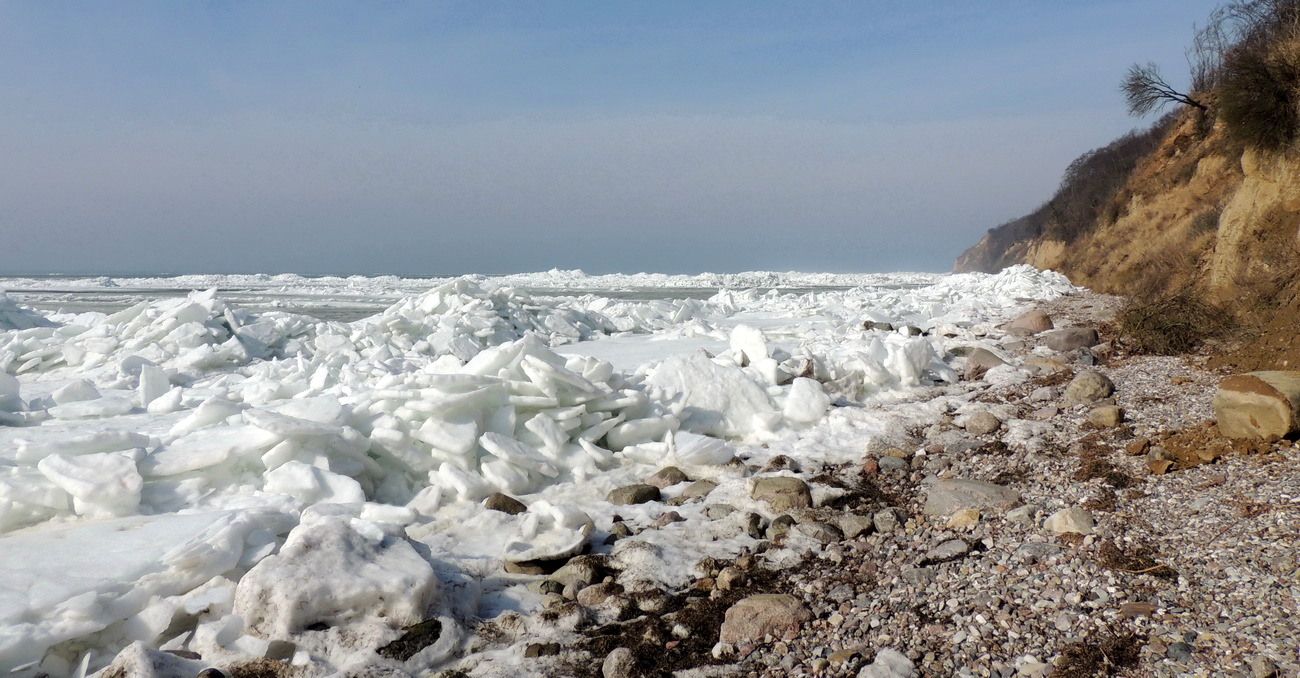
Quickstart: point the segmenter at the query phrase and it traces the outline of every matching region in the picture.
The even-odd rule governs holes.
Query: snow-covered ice
[[[718,496],[748,503],[744,466],[732,462],[763,444],[798,454],[819,443],[822,456],[846,448],[817,442],[849,436],[854,445],[897,422],[887,407],[876,421],[850,406],[956,378],[942,333],[982,332],[1024,302],[1071,292],[1064,277],[1017,266],[997,275],[831,275],[779,273],[589,276],[578,271],[430,280],[387,277],[189,276],[160,279],[3,279],[0,286],[67,300],[79,290],[129,291],[138,298],[116,310],[37,311],[0,292],[0,568],[0,669],[17,676],[90,674],[113,661],[146,661],[156,649],[197,650],[207,662],[262,657],[275,640],[293,641],[294,661],[312,675],[330,674],[398,637],[402,627],[435,618],[443,624],[441,640],[401,665],[414,672],[461,659],[470,621],[538,603],[521,578],[502,576],[502,564],[610,550],[600,538],[610,526],[608,492],[672,464],[719,483]],[[736,553],[747,541],[719,521],[688,530],[668,528],[614,544],[613,555],[631,574],[663,583],[679,582],[702,555]],[[388,304],[351,323],[289,312],[279,300],[317,309],[337,297]],[[517,516],[482,509],[481,501],[494,491],[521,498],[529,509]],[[625,520],[653,519],[646,506],[619,506]],[[181,297],[149,291],[198,287]],[[698,505],[681,506],[686,520],[700,517]],[[704,299],[674,291],[714,288]],[[864,328],[889,321],[898,332]],[[167,658],[181,673],[194,667]]]

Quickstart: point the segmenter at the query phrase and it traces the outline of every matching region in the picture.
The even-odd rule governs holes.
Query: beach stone
[[[1055,373],[1067,370],[1070,367],[1065,363],[1054,358],[1035,355],[1029,355],[1023,362],[1024,366],[1035,369],[1045,373]]]
[[[607,496],[607,501],[616,505],[634,505],[660,500],[660,488],[645,484],[635,484],[614,489]]]
[[[1008,363],[988,349],[981,347],[974,347],[966,356],[966,368],[968,373],[977,369],[987,370]]]
[[[789,594],[758,594],[743,599],[732,605],[726,612],[720,630],[720,642],[735,645],[750,642],[761,642],[768,633],[778,637],[791,630],[797,630],[801,623],[812,618],[812,614],[801,600]]]
[[[1025,525],[1032,525],[1036,522],[1035,519],[1038,513],[1038,508],[1033,505],[1025,505],[1013,509],[1007,512],[1006,516],[1007,520]]]
[[[1096,407],[1089,411],[1087,418],[1088,422],[1096,426],[1106,428],[1112,428],[1119,425],[1124,419],[1125,412],[1123,408],[1113,405],[1104,405],[1106,406]]]
[[[645,480],[645,484],[653,486],[660,489],[663,489],[689,480],[686,474],[680,469],[674,466],[668,466],[660,470]]]
[[[1037,409],[1030,413],[1029,418],[1041,421],[1046,421],[1053,418],[1059,414],[1059,408],[1050,405]]]
[[[867,330],[874,330],[886,332],[893,332],[895,328],[893,324],[888,322],[868,321],[864,321],[863,328]]]
[[[844,536],[843,532],[836,526],[825,523],[812,521],[814,522],[808,522],[800,523],[795,527],[795,531],[799,533],[814,539],[824,544],[836,542],[843,540]]]
[[[1219,430],[1223,435],[1232,438],[1262,438],[1266,440],[1277,440],[1296,431],[1300,412],[1300,371],[1262,371],[1228,377],[1222,382],[1214,399],[1214,407]]]
[[[280,661],[291,661],[295,656],[297,649],[296,644],[291,641],[280,639],[270,640],[263,658]]]
[[[1030,402],[1047,402],[1052,401],[1059,397],[1060,391],[1055,387],[1047,386],[1037,388],[1028,395],[1026,399]]]
[[[684,489],[680,496],[687,499],[702,498],[706,497],[711,492],[718,487],[717,483],[707,480],[698,480],[693,482]]]
[[[801,479],[787,476],[769,476],[754,479],[751,495],[752,499],[766,501],[776,511],[787,511],[792,509],[812,507],[812,500],[810,490],[807,484]]]
[[[1094,533],[1095,523],[1090,512],[1080,507],[1070,507],[1056,512],[1046,520],[1045,527],[1056,534],[1074,533],[1085,535]]]
[[[1278,674],[1278,667],[1270,658],[1261,655],[1253,658],[1250,663],[1250,670],[1251,678],[1275,678]]]
[[[489,495],[484,502],[485,509],[493,510],[513,515],[517,515],[527,511],[528,507],[519,500],[499,492]]]
[[[602,664],[602,678],[633,678],[636,674],[636,659],[634,654],[629,648],[621,647],[613,650],[608,654]]]
[[[1031,542],[1021,545],[1012,555],[1013,560],[1035,563],[1041,562],[1061,553],[1063,548],[1054,544],[1039,542]]]
[[[582,588],[577,592],[576,597],[577,602],[582,605],[588,607],[592,607],[600,605],[616,595],[623,593],[623,587],[614,582],[596,584]]]
[[[551,575],[550,579],[562,586],[566,586],[572,583],[578,583],[584,586],[592,585],[601,579],[601,569],[598,563],[598,559],[592,556],[579,556],[570,560]]]
[[[893,649],[887,648],[879,651],[871,664],[864,667],[857,673],[857,678],[915,678],[918,674],[914,664],[902,653]]]
[[[905,459],[894,456],[884,455],[879,458],[877,462],[879,469],[884,472],[904,470],[910,468],[910,463]]]
[[[965,419],[964,427],[969,434],[979,436],[986,435],[995,432],[1002,424],[1001,420],[995,415],[985,410],[980,410],[967,415]]]
[[[887,508],[876,512],[872,517],[873,526],[876,532],[881,533],[889,533],[898,529],[901,525],[905,517],[901,516],[901,511],[893,508]]]
[[[685,520],[677,511],[668,511],[660,516],[652,525],[652,527],[661,528],[673,523],[682,522]]]
[[[1100,343],[1100,339],[1096,330],[1092,328],[1071,327],[1048,332],[1042,335],[1041,344],[1057,352],[1067,353],[1089,348]]]
[[[795,523],[794,518],[787,514],[783,514],[773,519],[767,529],[766,536],[770,539],[787,534],[793,527]]]
[[[990,482],[970,479],[944,479],[927,488],[924,509],[926,515],[936,516],[949,515],[958,510],[965,509],[997,509],[1006,510],[1014,507],[1022,501],[1020,495],[1013,490]]]
[[[721,520],[738,510],[733,506],[729,504],[709,504],[704,507],[704,514],[711,520]]]
[[[980,515],[979,511],[972,509],[962,509],[953,513],[948,522],[946,527],[953,528],[960,528],[972,526],[978,523],[980,519]]]
[[[854,514],[847,514],[840,517],[838,521],[838,525],[843,534],[845,539],[853,539],[859,536],[870,532],[874,527],[873,517]]]
[[[1015,329],[1025,330],[1030,334],[1035,334],[1054,329],[1054,325],[1050,316],[1040,309],[1033,309],[1016,317],[1005,325],[1004,329],[1009,331]]]
[[[557,655],[562,651],[562,646],[556,643],[532,643],[525,648],[524,655],[527,658],[537,658]]]
[[[743,571],[736,567],[732,566],[728,566],[720,571],[716,579],[716,585],[718,589],[726,591],[738,588],[743,585],[746,577]]]
[[[1067,407],[1077,404],[1085,404],[1094,402],[1110,396],[1114,391],[1114,385],[1112,381],[1098,370],[1088,369],[1077,374],[1067,387],[1064,395],[1063,404]]]
[[[953,539],[944,542],[927,552],[923,557],[923,561],[928,562],[942,562],[956,559],[965,555],[970,552],[970,545],[962,539]]]

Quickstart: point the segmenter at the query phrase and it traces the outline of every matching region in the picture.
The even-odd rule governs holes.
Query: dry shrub
[[[1193,218],[1190,231],[1192,237],[1197,237],[1206,233],[1217,231],[1220,225],[1221,209],[1213,208],[1202,212]]]
[[[1115,675],[1123,669],[1136,666],[1139,660],[1141,647],[1145,644],[1145,638],[1132,633],[1117,633],[1111,632],[1101,639],[1087,639],[1074,642],[1063,648],[1057,669],[1052,675],[1058,678],[1089,678],[1093,676],[1108,676]]]
[[[1148,302],[1133,302],[1120,314],[1119,323],[1123,340],[1133,351],[1161,355],[1175,355],[1192,351],[1208,339],[1226,335],[1231,327],[1226,312],[1203,301],[1190,291],[1183,291],[1175,295]]]
[[[1226,53],[1219,84],[1220,116],[1229,135],[1250,146],[1267,151],[1282,151],[1294,143],[1300,126],[1300,3],[1293,0],[1246,0],[1235,4],[1235,17],[1240,23],[1240,40]]]

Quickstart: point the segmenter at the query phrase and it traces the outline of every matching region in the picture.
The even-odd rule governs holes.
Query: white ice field
[[[434,281],[386,277],[206,276],[144,279],[0,278],[0,349],[0,676],[83,676],[99,671],[124,651],[188,677],[207,664],[265,656],[274,641],[311,675],[328,675],[379,660],[411,673],[465,660],[474,621],[538,605],[527,576],[504,573],[503,562],[559,558],[586,550],[613,554],[626,573],[670,586],[685,584],[700,557],[733,555],[753,541],[724,521],[704,521],[699,503],[675,507],[688,521],[644,534],[637,549],[603,544],[615,512],[630,523],[654,521],[663,505],[611,506],[605,494],[671,464],[720,484],[709,499],[766,512],[748,497],[745,460],[778,454],[830,463],[859,459],[868,440],[900,426],[925,400],[906,396],[936,382],[956,380],[948,347],[975,342],[1029,300],[1057,297],[1074,289],[1061,275],[1018,266],[996,275],[819,275],[779,273],[685,276],[591,276],[569,271]],[[443,623],[440,640],[404,662],[381,660],[374,652],[412,624],[435,618]],[[350,323],[274,309],[328,308],[339,299],[355,310],[383,309]],[[482,499],[495,491],[521,498],[530,509],[517,517],[482,508]],[[480,657],[475,674],[508,673],[520,653],[500,649]],[[154,652],[160,649],[197,651],[204,664]],[[891,322],[896,330],[863,329],[869,322]],[[122,310],[76,312],[96,304]]]

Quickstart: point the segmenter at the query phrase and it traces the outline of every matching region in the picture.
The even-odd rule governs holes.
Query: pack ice
[[[882,391],[957,379],[940,335],[908,331],[976,326],[996,319],[1020,299],[1052,297],[1072,289],[1063,277],[1018,266],[997,275],[948,276],[923,286],[872,276],[869,286],[795,294],[727,289],[708,299],[621,300],[590,293],[540,298],[484,277],[453,279],[355,323],[327,322],[283,311],[253,312],[225,302],[213,288],[178,298],[144,301],[114,313],[44,313],[0,297],[0,563],[0,668],[17,676],[85,676],[110,666],[150,661],[165,675],[194,675],[196,664],[158,650],[195,652],[208,666],[274,655],[302,666],[306,675],[325,675],[372,660],[409,673],[440,667],[464,656],[467,621],[535,603],[518,578],[500,577],[502,563],[560,559],[605,546],[593,537],[610,513],[604,494],[625,479],[669,464],[720,477],[736,473],[733,458],[745,445],[819,426],[835,406],[863,401]],[[412,625],[431,620],[441,623],[439,640],[401,662],[374,654]],[[557,289],[597,284],[583,273],[532,274],[532,285]],[[520,498],[529,508],[516,516],[482,509],[481,502],[495,492]],[[796,274],[743,274],[780,286]],[[898,330],[866,329],[888,321]]]

